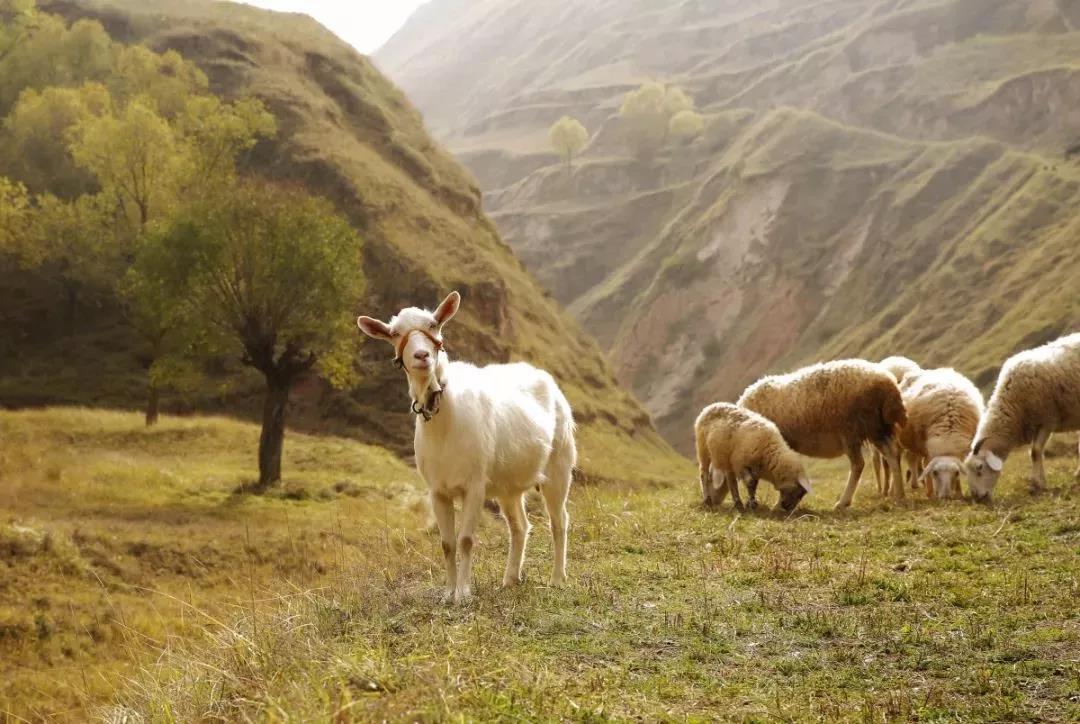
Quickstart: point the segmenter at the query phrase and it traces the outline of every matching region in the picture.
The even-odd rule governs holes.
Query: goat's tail
[[[560,391],[556,397],[555,405],[556,423],[552,443],[552,450],[548,467],[555,466],[561,469],[572,470],[577,462],[576,437],[575,433],[576,427],[573,417],[572,410],[564,395]]]

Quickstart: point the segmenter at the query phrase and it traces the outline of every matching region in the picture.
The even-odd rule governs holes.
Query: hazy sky
[[[248,4],[279,11],[301,12],[311,16],[363,53],[369,54],[375,51],[399,29],[411,14],[425,0],[241,0]]]

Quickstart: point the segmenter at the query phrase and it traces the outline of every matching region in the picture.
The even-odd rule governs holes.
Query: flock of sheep
[[[854,360],[823,363],[786,375],[767,377],[748,388],[736,405],[720,403],[706,407],[695,424],[702,490],[707,503],[719,503],[730,491],[737,506],[742,507],[736,481],[744,479],[754,506],[758,478],[769,480],[780,492],[780,508],[792,510],[811,487],[798,454],[827,458],[848,455],[852,465],[847,487],[837,506],[849,506],[864,467],[863,447],[869,445],[879,458],[879,489],[902,499],[901,454],[906,455],[913,477],[925,481],[929,492],[943,498],[956,492],[962,467],[966,469],[973,498],[987,499],[1009,451],[1022,444],[1031,442],[1037,486],[1045,485],[1041,451],[1053,431],[1080,429],[1080,333],[1017,355],[1005,363],[987,411],[975,386],[953,370],[921,370],[912,362],[892,357],[880,364]],[[547,509],[553,542],[552,585],[560,585],[566,578],[568,515],[566,505],[576,458],[575,429],[570,405],[551,374],[525,363],[478,366],[448,359],[442,331],[459,310],[461,296],[454,291],[433,311],[409,306],[386,322],[363,315],[356,320],[362,333],[392,345],[395,364],[405,373],[412,412],[416,415],[414,446],[417,468],[428,485],[433,513],[439,528],[446,573],[446,600],[461,601],[470,598],[474,539],[485,499],[497,499],[508,529],[510,545],[502,585],[515,586],[521,579],[523,558],[530,529],[524,499],[529,490],[539,489]],[[454,500],[462,501],[459,518]]]
[[[864,469],[864,448],[871,448],[880,493],[904,499],[905,479],[901,473],[901,460],[908,462],[907,481],[916,489],[921,481],[930,498],[961,496],[961,476],[966,473],[971,499],[987,502],[1011,450],[1030,443],[1033,466],[1032,488],[1039,491],[1047,485],[1042,454],[1052,432],[1080,430],[1080,334],[1073,334],[1039,347],[1018,353],[1004,363],[988,406],[972,381],[950,368],[924,370],[906,357],[890,357],[878,363],[855,360],[832,361],[807,367],[789,374],[765,377],[747,388],[736,404],[718,403],[707,406],[695,421],[695,438],[703,498],[706,505],[718,505],[730,494],[737,509],[743,509],[737,481],[745,482],[751,507],[756,505],[757,480],[766,479],[780,492],[779,509],[791,511],[811,487],[799,455],[822,458],[848,457],[852,465],[846,486],[835,508],[849,507]]]

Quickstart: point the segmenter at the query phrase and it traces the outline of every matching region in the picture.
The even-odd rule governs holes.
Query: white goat
[[[524,363],[477,366],[463,362],[451,362],[443,348],[442,327],[456,314],[462,298],[455,290],[434,311],[406,307],[387,323],[363,315],[356,320],[363,333],[394,345],[395,363],[405,371],[416,421],[414,443],[417,468],[427,484],[441,536],[447,577],[446,600],[460,601],[470,598],[474,536],[486,497],[497,498],[509,531],[510,543],[503,584],[507,587],[518,584],[529,530],[524,494],[538,486],[546,503],[553,540],[554,560],[551,585],[561,585],[565,580],[567,530],[569,521],[566,505],[576,454],[573,417],[570,405],[550,374]],[[455,537],[454,498],[462,499],[460,533]]]

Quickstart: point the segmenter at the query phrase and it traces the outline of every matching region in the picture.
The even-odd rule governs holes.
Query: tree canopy
[[[553,148],[566,163],[568,172],[571,170],[573,157],[584,147],[588,140],[588,133],[584,126],[577,120],[568,116],[564,116],[551,126],[549,133],[549,139]]]
[[[626,94],[619,112],[627,143],[636,156],[643,159],[649,159],[662,149],[668,138],[671,119],[679,113],[693,109],[693,100],[682,90],[674,86],[667,87],[657,82],[649,82]]]

